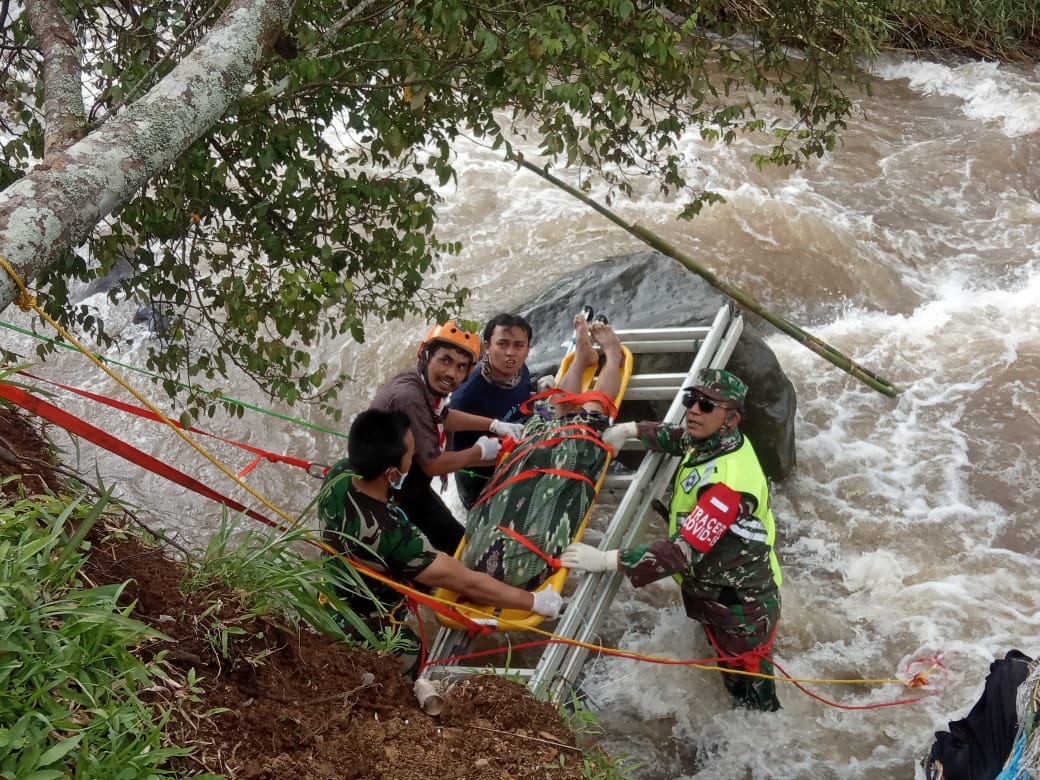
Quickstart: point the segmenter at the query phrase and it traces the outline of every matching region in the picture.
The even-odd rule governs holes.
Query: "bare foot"
[[[590,335],[590,327],[583,314],[579,314],[574,317],[575,339],[574,363],[584,368],[598,364],[599,355],[592,343]],[[594,323],[592,328],[598,324]]]
[[[620,366],[623,359],[622,345],[612,327],[604,322],[594,322],[590,325],[591,337],[600,347],[606,359],[606,365]]]

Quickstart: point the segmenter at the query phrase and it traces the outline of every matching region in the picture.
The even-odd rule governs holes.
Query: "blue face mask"
[[[408,472],[401,472],[397,469],[393,469],[398,471],[399,477],[396,481],[388,478],[389,487],[394,490],[397,491],[401,490],[405,481]]]

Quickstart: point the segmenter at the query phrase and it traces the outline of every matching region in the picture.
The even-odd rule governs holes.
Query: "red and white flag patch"
[[[702,553],[706,553],[719,541],[736,519],[739,510],[740,494],[721,483],[715,483],[703,492],[694,508],[682,521],[680,528],[681,535],[692,547]]]

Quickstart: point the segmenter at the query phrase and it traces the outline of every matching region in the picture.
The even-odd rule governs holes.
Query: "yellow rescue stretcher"
[[[460,601],[458,593],[440,587],[435,593],[436,598],[450,603],[453,608],[475,623],[488,626],[501,631],[524,630],[536,627],[546,618],[542,615],[524,610],[506,609]],[[592,500],[571,542],[581,541],[612,458],[608,449],[603,466],[595,481]],[[612,399],[616,407],[620,407],[632,373],[633,359],[629,348],[622,346],[623,358],[620,372],[618,393]],[[554,572],[535,591],[552,589],[561,594],[569,569],[560,568]],[[587,367],[582,377],[581,392],[594,388],[599,374],[599,365]],[[437,612],[436,619],[440,625],[453,629],[465,629],[469,627],[450,616]],[[555,380],[559,384],[573,360],[574,352],[572,348],[564,357]],[[460,558],[468,540],[464,537],[455,553],[455,558]]]

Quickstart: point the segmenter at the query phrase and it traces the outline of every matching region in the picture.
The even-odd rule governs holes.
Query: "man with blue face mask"
[[[317,513],[323,528],[323,540],[340,555],[328,556],[326,571],[339,598],[376,631],[396,622],[401,628],[394,646],[406,671],[417,658],[420,642],[413,631],[393,617],[403,601],[402,594],[383,582],[365,580],[372,596],[360,592],[345,569],[350,559],[412,587],[448,588],[471,602],[556,617],[562,604],[559,594],[549,589],[533,593],[506,584],[486,574],[467,569],[459,560],[436,550],[422,531],[407,519],[391,499],[391,489],[400,486],[413,466],[415,443],[408,415],[400,411],[369,410],[358,415],[351,427],[348,440],[348,457],[337,462],[328,472],[317,500]],[[360,638],[347,619],[336,612],[337,621],[349,635]]]

